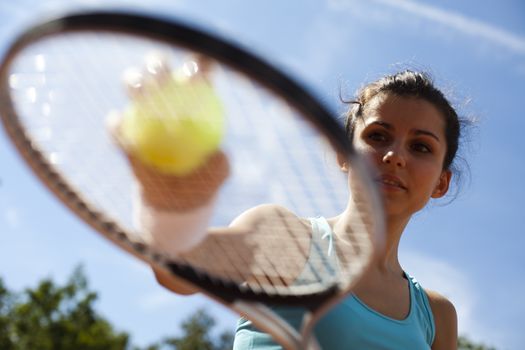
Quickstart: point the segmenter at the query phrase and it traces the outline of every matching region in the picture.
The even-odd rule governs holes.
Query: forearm
[[[190,175],[185,177],[176,177],[163,174],[146,167],[134,160],[129,159],[138,182],[139,191],[134,204],[134,215],[135,223],[142,235],[144,241],[152,246],[155,250],[168,256],[174,257],[190,250],[206,238],[209,222],[214,208],[218,190],[229,174],[229,169],[226,157],[221,150],[210,157],[209,161]],[[195,289],[182,280],[157,267],[152,267],[158,282],[169,290],[179,294],[189,294],[196,293]]]
[[[154,267],[152,267],[156,279],[158,283],[167,289],[177,294],[186,295],[196,294],[199,291],[185,281],[161,269]]]

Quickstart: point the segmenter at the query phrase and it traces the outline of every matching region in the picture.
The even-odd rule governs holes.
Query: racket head
[[[4,56],[0,70],[0,95],[2,120],[8,134],[22,156],[45,185],[78,216],[115,244],[148,263],[162,267],[224,302],[231,302],[237,298],[275,304],[319,306],[332,297],[348,293],[382,244],[382,222],[381,207],[365,166],[333,114],[295,80],[235,44],[177,21],[122,12],[92,12],[68,15],[42,22],[19,36]],[[133,176],[124,156],[116,147],[105,126],[108,114],[115,110],[123,110],[129,102],[121,82],[122,73],[127,67],[141,65],[144,56],[153,51],[168,53],[172,67],[181,66],[190,55],[200,54],[213,62],[212,82],[224,103],[227,117],[226,135],[222,147],[234,171],[220,190],[212,225],[225,226],[244,210],[262,203],[278,203],[302,217],[338,215],[348,204],[349,195],[356,202],[355,225],[340,241],[350,243],[337,245],[337,254],[346,257],[327,267],[335,273],[326,273],[326,257],[320,258],[323,272],[310,276],[304,285],[276,284],[271,280],[247,284],[244,275],[236,272],[239,265],[252,263],[235,259],[243,254],[220,247],[211,254],[212,260],[229,262],[233,271],[223,274],[216,272],[208,262],[199,264],[199,258],[185,259],[163,255],[146,244],[132,221]],[[263,259],[271,265],[263,274],[275,273],[278,279],[288,267],[285,262],[274,263],[277,255],[273,252]],[[259,243],[272,241],[266,230],[264,235],[251,241],[263,255],[284,246]],[[337,155],[351,165],[351,175],[340,172]],[[299,262],[310,252],[297,249]],[[287,247],[280,255],[293,255],[293,249]]]

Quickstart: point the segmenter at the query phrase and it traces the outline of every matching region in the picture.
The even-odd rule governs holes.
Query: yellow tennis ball
[[[146,95],[137,97],[124,113],[121,128],[121,135],[130,147],[130,152],[145,164],[152,166],[165,173],[182,176],[190,173],[204,163],[210,155],[216,151],[220,144],[224,133],[224,110],[221,101],[209,83],[202,79],[197,79],[182,82],[175,79],[171,79],[150,89]]]

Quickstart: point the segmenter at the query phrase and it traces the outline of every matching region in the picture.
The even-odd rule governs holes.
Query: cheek
[[[412,177],[417,183],[417,186],[423,190],[424,188],[425,196],[430,196],[439,182],[440,177],[441,173],[441,168],[432,164],[420,164],[417,168],[413,169],[414,173]]]
[[[357,137],[355,137],[353,143],[354,147],[358,154],[362,156],[367,159],[376,161],[376,159],[380,157],[379,151],[363,140]]]
[[[361,156],[365,163],[369,168],[373,172],[375,172],[378,166],[381,162],[381,156],[377,149],[372,147],[361,140],[354,140],[354,147],[357,153]]]

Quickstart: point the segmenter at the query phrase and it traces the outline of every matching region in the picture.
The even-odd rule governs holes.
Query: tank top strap
[[[411,317],[417,318],[417,323],[421,326],[422,330],[425,334],[426,339],[429,344],[433,343],[435,335],[435,327],[434,318],[428,297],[425,291],[419,282],[412,276],[404,272],[405,275],[409,281],[411,297]]]
[[[294,283],[295,285],[308,284],[312,281],[318,281],[324,278],[329,284],[329,280],[336,278],[339,270],[337,257],[335,251],[333,235],[332,231],[328,223],[324,217],[309,218],[312,229],[312,233],[308,259],[303,270]]]
[[[312,226],[312,232],[313,242],[317,242],[317,243],[326,253],[328,257],[332,257],[334,253],[334,238],[333,232],[325,217],[318,217],[309,219]]]

